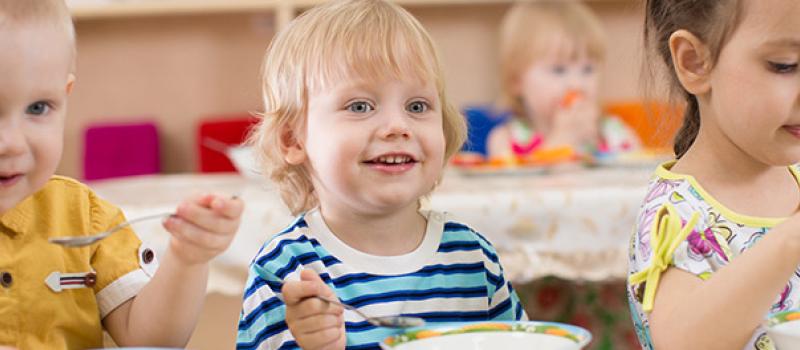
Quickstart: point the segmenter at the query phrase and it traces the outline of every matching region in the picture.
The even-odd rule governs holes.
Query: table
[[[634,349],[636,345],[624,297],[628,242],[638,209],[645,195],[646,186],[654,165],[646,167],[608,168],[568,170],[546,175],[490,175],[466,176],[453,169],[447,170],[441,184],[422,205],[449,212],[453,218],[469,225],[487,237],[496,246],[507,276],[515,285],[531,318],[572,323],[583,326],[596,334],[592,349]],[[293,218],[280,200],[275,188],[266,182],[248,179],[236,174],[176,174],[125,178],[91,183],[91,187],[102,197],[121,207],[128,218],[173,210],[182,199],[194,193],[210,191],[228,195],[238,194],[247,203],[240,228],[229,250],[212,261],[208,292],[239,297],[244,287],[248,264],[265,240],[288,225]],[[160,253],[166,248],[169,235],[158,222],[144,222],[133,228]]]
[[[596,169],[568,171],[547,175],[464,176],[453,170],[447,171],[441,184],[423,205],[449,212],[455,219],[466,223],[487,237],[498,249],[508,278],[516,282],[527,282],[546,276],[555,276],[567,280],[598,281],[624,278],[626,273],[628,239],[639,207],[644,196],[651,169],[639,168]],[[99,195],[121,207],[129,218],[172,210],[184,198],[194,193],[209,191],[239,196],[247,203],[240,229],[230,249],[217,258],[213,265],[228,272],[245,268],[265,240],[291,222],[292,217],[280,200],[275,188],[264,182],[249,180],[236,174],[187,174],[143,176],[97,182],[89,184]],[[143,238],[163,252],[169,236],[158,222],[145,222],[134,228]],[[215,287],[227,290],[224,283]]]

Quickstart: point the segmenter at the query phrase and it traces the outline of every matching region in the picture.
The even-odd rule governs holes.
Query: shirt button
[[[0,284],[4,287],[9,289],[13,282],[13,278],[12,275],[8,272],[2,272],[2,274],[0,274]]]
[[[151,263],[154,259],[155,255],[153,251],[151,249],[147,248],[142,253],[142,257],[141,255],[142,261],[146,264],[147,264]]]
[[[88,287],[93,287],[96,283],[96,273],[91,272],[93,273],[88,273],[84,278],[84,284]]]

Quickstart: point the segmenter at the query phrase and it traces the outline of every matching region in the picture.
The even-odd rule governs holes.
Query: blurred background
[[[77,81],[69,106],[64,155],[57,173],[88,181],[101,195],[121,206],[129,218],[171,208],[190,192],[201,190],[241,193],[249,206],[234,246],[214,266],[202,322],[188,348],[195,349],[229,349],[233,345],[247,263],[264,240],[288,223],[291,217],[264,180],[250,180],[238,173],[229,158],[250,124],[249,113],[260,111],[260,67],[263,54],[275,32],[303,10],[325,0],[67,0],[74,15],[78,41]],[[582,171],[501,175],[451,174],[433,196],[431,205],[448,210],[490,237],[502,254],[508,275],[514,281],[531,318],[568,322],[589,328],[595,335],[592,349],[634,349],[637,345],[625,303],[625,270],[627,241],[654,162],[644,166],[585,170],[593,176],[590,182]],[[500,92],[498,41],[500,20],[514,1],[508,0],[396,0],[414,14],[431,33],[440,51],[450,98],[460,108],[495,104]],[[640,75],[643,54],[640,0],[586,0],[588,5],[600,19],[608,36],[607,60],[602,67],[600,98],[607,106],[642,106],[645,100]],[[166,236],[161,226],[144,224],[136,229],[144,238],[164,247]],[[629,118],[646,139],[655,124],[643,112]],[[667,147],[668,134],[655,146]],[[498,216],[509,224],[499,226]]]

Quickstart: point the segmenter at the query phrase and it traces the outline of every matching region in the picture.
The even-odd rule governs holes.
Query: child
[[[62,0],[0,0],[0,186],[0,341],[0,345],[28,349],[81,349],[102,347],[104,327],[119,345],[184,346],[191,335],[204,299],[209,260],[229,246],[237,227],[242,208],[241,201],[210,195],[198,196],[181,204],[165,225],[173,237],[158,271],[153,251],[145,247],[129,228],[87,247],[71,248],[48,243],[50,237],[94,234],[123,223],[125,219],[121,211],[98,197],[86,186],[72,179],[53,175],[62,153],[67,97],[72,87],[75,56],[74,31],[68,10]]]
[[[605,40],[600,22],[582,2],[545,0],[515,4],[504,17],[501,29],[501,68],[503,92],[512,112],[512,119],[494,128],[488,136],[487,147],[488,157],[495,159],[508,159],[531,156],[535,151],[568,147],[580,154],[613,153],[633,150],[639,147],[639,139],[619,118],[601,115],[598,98],[599,69],[605,57]]]
[[[238,349],[344,349],[379,349],[378,342],[397,331],[374,327],[354,313],[312,297],[316,295],[337,298],[371,316],[406,315],[420,317],[429,322],[496,320],[519,320],[525,317],[514,290],[505,278],[493,247],[479,234],[437,212],[420,210],[420,198],[431,192],[440,178],[447,159],[461,147],[465,134],[464,120],[446,100],[442,75],[432,41],[418,21],[402,8],[382,0],[342,0],[329,2],[302,14],[274,39],[263,63],[265,114],[254,136],[255,147],[266,166],[265,171],[278,185],[284,201],[298,217],[293,224],[267,242],[252,262],[239,323]]]
[[[648,0],[646,7],[646,38],[670,69],[672,84],[687,101],[684,123],[675,140],[676,161],[667,162],[658,168],[650,185],[631,244],[628,293],[635,326],[644,349],[774,349],[762,326],[767,314],[800,306],[800,218],[798,214],[800,173],[795,165],[800,159],[800,79],[797,67],[800,56],[800,3],[794,0],[691,1],[673,0]]]

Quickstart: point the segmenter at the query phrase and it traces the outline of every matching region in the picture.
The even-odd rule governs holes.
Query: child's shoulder
[[[314,247],[320,244],[308,236],[308,231],[309,225],[303,213],[295,218],[292,222],[279,232],[274,234],[266,240],[259,251],[256,255],[255,260],[273,260],[287,254],[295,256],[303,254],[312,251]]]
[[[481,252],[493,261],[497,262],[497,253],[491,242],[483,235],[471,227],[461,222],[451,220],[447,220],[444,224],[439,252],[450,251],[456,249],[466,250],[471,249]]]
[[[646,194],[642,208],[643,213],[652,215],[663,207],[668,206],[672,208],[683,220],[696,214],[703,216],[708,214],[714,200],[702,188],[692,176],[676,173],[670,170],[675,161],[671,161],[660,165],[655,171],[646,190]]]
[[[88,186],[75,179],[63,176],[53,175],[45,184],[34,196],[32,203],[36,206],[57,206],[62,207],[85,208],[93,205],[100,200]]]

